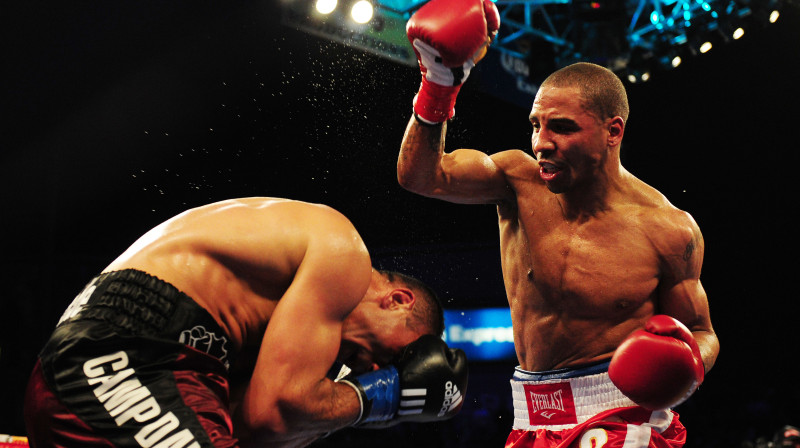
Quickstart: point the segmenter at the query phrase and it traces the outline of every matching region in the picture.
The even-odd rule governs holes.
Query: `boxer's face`
[[[532,126],[532,150],[538,161],[540,168],[539,175],[552,192],[559,193],[569,191],[571,187],[584,181],[589,181],[596,176],[607,154],[607,141],[604,122],[585,109],[581,101],[581,90],[577,87],[558,87],[546,86],[538,90],[530,115]]]
[[[357,374],[368,372],[389,365],[402,351],[405,346],[416,340],[420,336],[407,331],[392,337],[356,337],[342,341],[340,351],[337,360],[342,362]]]
[[[337,360],[344,363],[356,373],[361,373],[383,367],[391,363],[405,346],[416,340],[421,334],[409,327],[408,322],[414,295],[407,289],[389,283],[386,278],[376,273],[365,297],[343,322],[342,339]]]
[[[375,370],[389,364],[401,353],[405,346],[417,339],[420,335],[401,325],[388,325],[385,321],[367,330],[356,333],[350,333],[342,340],[337,360],[344,363],[357,374]]]

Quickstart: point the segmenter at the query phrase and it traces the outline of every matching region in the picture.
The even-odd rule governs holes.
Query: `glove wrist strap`
[[[346,377],[338,382],[347,384],[355,389],[359,397],[361,408],[360,414],[354,425],[365,423],[386,421],[394,417],[399,406],[400,387],[398,370],[393,366],[385,368],[353,377]]]
[[[418,119],[431,125],[441,123],[453,117],[455,113],[454,108],[457,96],[461,88],[461,84],[454,86],[444,86],[429,81],[423,76],[420,89],[414,99],[414,112]]]
[[[363,390],[346,378],[339,380],[338,383],[347,385],[354,389],[358,398],[360,407],[359,409],[359,413],[355,421],[351,423],[351,427],[359,423],[363,417],[364,413],[364,407]]]

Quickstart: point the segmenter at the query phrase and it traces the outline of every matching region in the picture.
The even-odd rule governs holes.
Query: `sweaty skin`
[[[372,370],[387,363],[400,349],[421,335],[405,327],[406,315],[399,312],[411,303],[407,290],[393,288],[387,278],[372,269],[370,257],[360,236],[346,217],[326,206],[273,198],[247,198],[220,202],[184,212],[149,231],[106,268],[105,272],[130,268],[142,270],[174,285],[206,309],[229,335],[243,364],[233,367],[232,379],[238,370],[246,376],[236,430],[239,437],[250,436],[273,446],[304,446],[326,432],[350,425],[360,413],[359,400],[352,388],[324,378],[335,359],[347,363],[356,373]]]
[[[416,193],[453,202],[497,204],[503,276],[513,324],[515,346],[521,368],[532,371],[558,369],[609,359],[618,345],[653,314],[667,314],[683,322],[692,331],[700,347],[706,370],[713,366],[719,347],[710,320],[706,294],[699,280],[704,248],[701,232],[690,215],[672,206],[662,194],[638,179],[620,165],[619,152],[625,124],[621,117],[600,119],[583,108],[577,87],[545,87],[538,91],[531,113],[533,157],[518,149],[489,155],[473,149],[444,150],[446,124],[434,127],[421,125],[412,117],[407,128],[398,158],[398,179],[403,187]]]

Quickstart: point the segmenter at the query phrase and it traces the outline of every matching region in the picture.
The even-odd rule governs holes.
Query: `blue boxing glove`
[[[375,371],[356,376],[349,375],[338,381],[352,386],[358,394],[361,405],[361,412],[353,426],[378,427],[388,427],[404,422],[429,422],[449,419],[461,410],[468,379],[468,370],[466,357],[463,351],[458,349],[449,349],[444,341],[434,335],[425,335],[407,346],[397,363]]]
[[[354,425],[391,420],[399,409],[400,391],[399,373],[393,365],[388,367],[356,376],[346,377],[339,382],[348,384],[355,389],[358,394],[361,407],[360,414]]]

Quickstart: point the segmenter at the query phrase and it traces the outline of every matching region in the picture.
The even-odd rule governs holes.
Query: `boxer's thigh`
[[[47,362],[42,371],[59,403],[90,429],[93,437],[99,437],[118,447],[154,446],[163,443],[167,446],[215,448],[235,446],[227,403],[227,383],[225,371],[217,360],[180,344],[162,343],[156,340],[140,338],[114,338],[76,343]],[[80,431],[74,424],[71,430]]]

